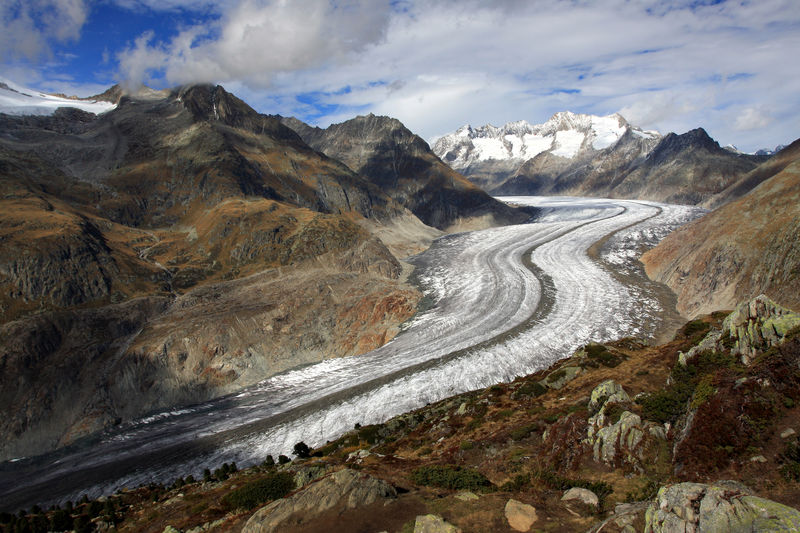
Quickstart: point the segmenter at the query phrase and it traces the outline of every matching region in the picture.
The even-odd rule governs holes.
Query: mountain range
[[[396,176],[397,190],[313,149],[277,117],[261,115],[219,86],[198,85],[167,91],[144,90],[125,95],[117,86],[96,98],[107,111],[99,116],[74,107],[49,108],[49,114],[0,115],[0,244],[0,349],[2,353],[0,457],[7,458],[50,450],[102,429],[158,409],[205,400],[247,386],[283,370],[327,358],[363,353],[388,341],[414,312],[422,294],[405,280],[409,270],[397,259],[419,251],[442,232],[421,222],[404,204],[442,228],[455,224],[471,227],[525,220],[529,215],[492,199],[422,150],[424,142],[407,132],[394,157],[431,168],[426,179],[439,180],[434,187],[418,176]],[[452,177],[453,188],[437,185]],[[429,191],[422,206],[413,202]],[[374,119],[398,128],[390,119]]]
[[[500,128],[486,126],[474,129],[467,125],[453,133],[437,138],[433,144],[433,150],[441,159],[492,194],[505,195],[544,195],[548,194],[624,198],[644,198],[672,203],[703,204],[769,157],[737,153],[721,148],[701,127],[680,135],[671,133],[664,136],[654,131],[646,131],[631,125],[619,114],[602,117],[561,111],[542,124],[532,125],[524,121],[512,122]]]
[[[367,462],[375,475],[404,476],[427,461],[468,464],[491,473],[492,481],[519,497],[523,486],[549,490],[577,479],[575,468],[599,453],[586,445],[589,429],[627,431],[620,423],[641,416],[635,430],[647,435],[632,461],[621,447],[584,472],[606,476],[618,491],[631,486],[631,472],[646,472],[654,484],[671,475],[691,480],[697,471],[757,471],[751,448],[791,465],[781,440],[727,416],[726,407],[781,414],[780,425],[798,421],[796,379],[780,365],[796,364],[798,336],[783,318],[800,307],[797,288],[800,281],[800,140],[772,153],[751,155],[720,147],[701,127],[682,134],[642,131],[618,115],[599,117],[564,112],[537,126],[520,120],[500,128],[467,126],[429,145],[394,118],[367,115],[321,129],[292,118],[261,114],[220,86],[200,85],[128,93],[117,86],[86,100],[42,94],[0,83],[0,461],[52,451],[154,411],[200,402],[240,390],[269,376],[323,359],[360,355],[391,340],[424,303],[404,260],[446,233],[524,222],[537,213],[508,206],[486,193],[607,196],[702,205],[712,211],[675,232],[641,257],[649,277],[671,287],[683,317],[701,317],[683,328],[672,343],[651,349],[627,339],[604,347],[588,346],[557,368],[447,402],[370,432],[344,436],[325,452],[336,469],[369,440],[388,454]],[[599,420],[585,405],[610,377],[664,402],[649,407],[625,396]],[[584,507],[564,511],[550,494],[546,513],[577,527],[591,524]],[[704,428],[724,419],[743,428],[731,442],[709,441]],[[784,359],[740,363],[732,337]],[[734,445],[739,467],[708,462],[708,448]],[[686,378],[693,388],[667,416],[676,387],[670,376]],[[773,405],[766,411],[748,401],[761,395],[763,379],[783,387],[763,394]],[[480,520],[449,495],[444,495],[465,525]],[[733,308],[749,302],[724,322],[716,310]],[[697,373],[688,377],[678,366],[682,355]],[[774,337],[786,338],[788,347],[767,351]],[[426,507],[415,500],[403,512],[409,516]],[[532,470],[531,456],[553,468]],[[234,487],[204,484],[203,489],[232,491]],[[483,501],[497,523],[493,499]],[[226,514],[212,506],[208,521]],[[707,344],[705,333],[721,331]],[[433,495],[416,485],[414,494]],[[778,492],[791,505],[796,497]]]

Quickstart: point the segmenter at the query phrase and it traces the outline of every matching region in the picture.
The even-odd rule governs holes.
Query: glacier
[[[415,266],[418,283],[435,305],[413,319],[393,341],[365,355],[325,361],[274,376],[238,393],[201,404],[168,411],[125,424],[91,441],[47,455],[0,464],[0,499],[11,504],[49,503],[77,498],[80,494],[95,496],[153,481],[165,482],[231,461],[243,466],[261,462],[267,454],[289,453],[298,440],[315,447],[352,429],[355,423],[373,424],[455,394],[481,388],[546,368],[588,342],[609,340],[625,336],[653,338],[664,307],[645,283],[620,284],[613,273],[627,269],[635,270],[638,254],[676,227],[703,214],[698,208],[637,201],[557,197],[508,197],[500,200],[538,207],[540,215],[529,223],[450,235],[438,239],[430,249],[408,260]],[[597,257],[590,256],[589,247],[603,239],[605,243]]]

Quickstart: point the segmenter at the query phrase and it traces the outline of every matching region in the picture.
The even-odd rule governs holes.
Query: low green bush
[[[293,475],[288,472],[276,472],[264,478],[250,482],[238,488],[233,490],[223,497],[222,502],[228,509],[243,509],[247,510],[252,509],[266,502],[285,497],[290,491],[294,489],[294,482]]]
[[[532,434],[536,429],[536,424],[530,424],[513,430],[510,435],[513,440],[518,441],[522,440],[526,438]]]
[[[359,440],[364,441],[370,444],[376,444],[380,439],[379,430],[380,432],[381,426],[379,425],[370,425],[359,428],[358,432],[358,436]]]
[[[680,331],[681,335],[686,338],[701,338],[705,336],[711,328],[711,325],[701,320],[694,320],[686,323]]]
[[[582,479],[574,479],[561,476],[551,470],[543,469],[533,473],[533,477],[552,489],[561,490],[567,490],[574,487],[585,488],[595,493],[601,501],[613,492],[613,488],[609,483],[601,481],[593,481]]]
[[[516,392],[514,396],[518,398],[524,396],[532,396],[537,397],[542,395],[547,392],[547,388],[538,382],[534,381],[524,383]]]
[[[413,482],[418,485],[433,486],[453,490],[487,491],[492,489],[493,485],[485,476],[478,471],[472,468],[450,465],[431,465],[420,467],[413,471],[411,477]]]
[[[590,366],[597,366],[598,363],[604,366],[612,368],[617,366],[622,362],[622,358],[610,352],[604,345],[598,344],[589,344],[584,347],[584,350],[587,354]]]

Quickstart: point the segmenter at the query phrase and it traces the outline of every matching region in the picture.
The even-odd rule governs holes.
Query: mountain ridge
[[[435,141],[434,150],[442,159],[465,174],[472,181],[495,195],[581,195],[652,200],[674,203],[704,203],[752,170],[770,156],[743,154],[722,148],[701,127],[682,134],[645,131],[630,124],[619,114],[602,117],[560,111],[543,124],[532,126],[524,121],[512,122],[501,128],[490,126],[476,129],[466,126]]]
[[[527,214],[498,202],[442,162],[432,151],[426,141],[408,130],[399,120],[370,114],[332,125],[325,129],[312,127],[294,118],[283,118],[284,123],[293,127],[310,146],[328,156],[341,161],[355,172],[379,187],[400,204],[406,207],[428,225],[444,230],[461,229],[474,229],[510,222],[522,222],[528,218]]]

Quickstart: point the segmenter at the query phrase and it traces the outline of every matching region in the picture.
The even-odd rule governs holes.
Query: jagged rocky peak
[[[169,96],[176,99],[191,113],[195,120],[220,122],[228,126],[239,128],[262,134],[267,134],[271,136],[295,143],[301,142],[296,133],[290,128],[282,124],[279,116],[265,115],[258,112],[249,105],[219,85],[203,84],[197,84],[175,88]]]
[[[619,114],[599,116],[562,111],[555,114],[542,124],[531,124],[524,120],[510,122],[499,128],[490,124],[476,128],[466,125],[450,134],[434,139],[433,151],[455,169],[464,170],[474,164],[487,161],[512,162],[520,163],[547,152],[558,157],[570,159],[582,154],[605,149],[615,144],[630,130],[643,138],[659,138],[658,132],[647,132],[632,126]]]

